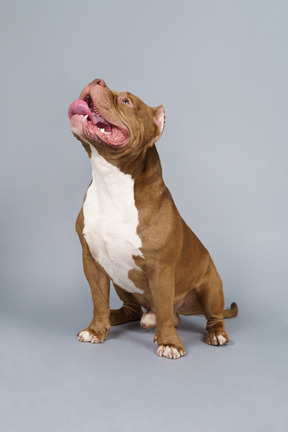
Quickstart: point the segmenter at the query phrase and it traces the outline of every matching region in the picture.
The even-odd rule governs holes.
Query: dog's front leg
[[[110,283],[109,279],[104,272],[101,271],[92,257],[88,248],[84,241],[81,241],[83,249],[83,264],[84,272],[90,287],[93,301],[93,317],[89,326],[78,334],[78,340],[82,342],[101,343],[104,341],[110,328],[110,312],[109,303]]]
[[[173,316],[173,308],[175,288],[175,282],[174,269],[160,266],[160,267],[152,271],[149,277],[149,284],[152,294],[155,306],[156,314],[156,331],[154,341],[158,342],[157,354],[171,359],[175,359],[185,355],[185,350],[183,344],[176,331]]]

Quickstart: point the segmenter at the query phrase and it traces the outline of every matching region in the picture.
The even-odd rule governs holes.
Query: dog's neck
[[[93,146],[89,144],[89,151],[87,150],[92,166],[92,172],[96,175],[107,176],[107,167],[110,167],[112,173],[112,166],[121,171],[121,173],[129,175],[134,179],[148,175],[149,177],[149,181],[153,181],[153,177],[157,178],[162,177],[162,171],[160,159],[157,151],[155,145],[136,155],[124,155],[119,157],[118,154],[112,155],[105,152],[99,151]]]
[[[126,185],[128,189],[133,188],[134,182],[131,175],[127,173],[122,172],[118,167],[113,164],[109,162],[102,156],[98,152],[92,145],[91,147],[91,154],[90,159],[92,167],[92,175],[93,181],[99,190],[108,195],[113,199],[117,201],[122,198],[119,195],[121,190]]]

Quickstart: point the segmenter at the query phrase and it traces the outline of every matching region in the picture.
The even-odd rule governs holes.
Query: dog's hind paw
[[[210,345],[216,346],[220,346],[224,345],[229,342],[230,342],[230,338],[229,334],[225,331],[209,331],[205,338],[206,343],[207,343]]]
[[[145,328],[146,329],[151,329],[156,326],[156,314],[151,311],[149,311],[143,314],[141,319],[140,322],[141,327]]]
[[[157,350],[157,355],[161,357],[165,357],[171,359],[177,359],[185,355],[186,354],[185,350],[181,349],[178,352],[178,349],[172,346],[168,345],[160,345]]]

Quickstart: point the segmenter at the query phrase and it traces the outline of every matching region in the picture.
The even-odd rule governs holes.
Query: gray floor
[[[286,431],[288,418],[287,407],[287,333],[280,329],[276,319],[268,328],[257,314],[253,317],[244,312],[244,305],[239,305],[240,313],[238,317],[227,321],[227,327],[233,340],[226,347],[210,347],[203,342],[205,322],[204,317],[183,317],[179,332],[187,351],[187,356],[178,360],[159,358],[155,353],[156,346],[153,342],[153,330],[147,331],[140,328],[139,323],[130,323],[112,328],[106,342],[100,345],[78,342],[74,334],[87,324],[86,312],[75,307],[70,313],[53,310],[35,314],[32,309],[26,317],[1,316],[1,430],[6,432],[17,431],[38,432],[55,431],[86,432],[98,430],[108,431],[187,430],[219,432],[234,431]]]

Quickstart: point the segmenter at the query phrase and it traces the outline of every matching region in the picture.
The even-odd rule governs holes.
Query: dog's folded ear
[[[165,124],[165,113],[163,105],[161,105],[153,109],[153,114],[154,122],[156,125],[158,130],[156,132],[153,141],[154,144],[161,136],[163,132]]]

